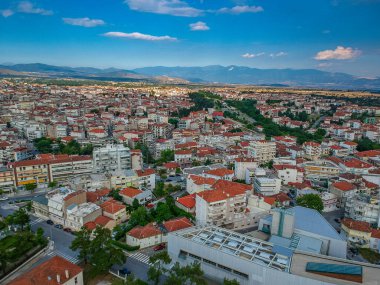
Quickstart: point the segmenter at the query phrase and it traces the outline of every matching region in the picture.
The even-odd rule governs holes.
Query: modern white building
[[[111,173],[114,171],[123,171],[131,169],[131,153],[129,148],[121,144],[109,144],[104,147],[94,149],[93,154],[93,167],[95,172],[100,173]]]
[[[251,142],[248,148],[248,152],[250,157],[252,157],[260,164],[269,162],[269,161],[273,160],[276,154],[276,143],[271,141],[261,140],[259,141],[255,141]]]
[[[380,284],[380,268],[368,264],[314,254],[294,251],[277,245],[215,226],[206,226],[204,227],[193,227],[168,234],[168,251],[173,263],[177,262],[182,266],[197,262],[201,265],[206,277],[220,283],[226,278],[231,280],[235,279],[242,285],[270,285],[274,284],[289,285],[328,285],[337,284],[341,285],[350,284]],[[359,271],[361,282],[347,282],[344,277],[351,278],[357,275],[346,273],[339,277],[339,273],[347,271],[349,269]],[[314,265],[318,265],[319,272],[315,270]],[[337,270],[331,273],[331,268]],[[325,272],[332,274],[326,276]]]

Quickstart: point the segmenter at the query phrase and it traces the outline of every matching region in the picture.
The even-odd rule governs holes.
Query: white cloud
[[[198,22],[190,24],[189,27],[190,25],[190,30],[193,31],[205,31],[210,29],[207,25],[207,24],[201,21],[198,21]]]
[[[63,18],[63,20],[66,24],[78,26],[87,27],[94,27],[104,25],[105,23],[103,20],[99,19],[91,19],[87,17],[83,18]]]
[[[251,6],[246,5],[242,6],[235,6],[231,8],[222,8],[217,11],[217,12],[222,13],[236,14],[249,13],[256,13],[264,11],[264,9],[260,6]]]
[[[145,34],[144,34],[137,32],[130,33],[118,32],[108,32],[102,35],[109,37],[124,38],[125,38],[141,40],[152,41],[175,41],[178,39],[173,37],[167,36],[156,36]]]
[[[14,13],[14,11],[10,9],[4,9],[6,10],[1,10],[0,12],[2,16],[6,18],[13,15]]]
[[[246,53],[241,56],[244,58],[253,58],[261,56],[265,54],[264,52],[261,52],[256,54],[252,53]]]
[[[339,60],[346,60],[354,58],[360,55],[361,51],[360,50],[349,47],[346,48],[342,46],[336,46],[338,47],[334,50],[326,50],[318,52],[314,58],[317,60],[330,60],[334,59]]]
[[[273,58],[274,57],[286,56],[288,54],[286,52],[280,51],[282,52],[274,53],[269,54],[269,56]]]
[[[326,68],[332,66],[332,63],[324,62],[319,64],[318,63],[318,67],[322,68]]]
[[[50,10],[46,10],[41,8],[36,8],[31,2],[27,1],[23,1],[18,4],[18,12],[22,13],[33,14],[47,15],[51,15],[54,13]]]
[[[202,15],[203,11],[190,6],[186,2],[179,0],[124,0],[131,10],[135,10],[137,11],[154,13],[159,14],[164,14],[176,16],[187,17],[194,17]]]
[[[329,34],[332,32],[329,30],[323,30],[322,33],[325,34]]]

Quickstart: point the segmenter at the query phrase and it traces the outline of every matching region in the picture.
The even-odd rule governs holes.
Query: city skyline
[[[216,1],[154,0],[127,0],[97,1],[97,5],[93,5],[92,1],[39,1],[7,1],[0,3],[0,62],[23,63],[39,62],[49,64],[68,66],[112,67],[129,69],[147,66],[180,66],[235,65],[266,69],[271,68],[317,69],[336,72],[342,72],[369,78],[380,76],[380,31],[376,28],[380,23],[376,17],[380,9],[380,1],[374,0],[320,1],[316,3],[306,3],[296,0],[283,2],[275,1],[244,1],[234,0]]]

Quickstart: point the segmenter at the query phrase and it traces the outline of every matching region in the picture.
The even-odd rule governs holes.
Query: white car
[[[8,200],[8,197],[2,196],[4,197],[0,197],[0,201],[4,201]]]

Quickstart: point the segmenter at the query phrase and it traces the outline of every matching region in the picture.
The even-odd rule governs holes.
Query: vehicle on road
[[[55,228],[59,229],[63,229],[63,226],[59,224],[57,224],[56,223]]]
[[[70,233],[73,231],[69,228],[64,228],[63,230],[66,232]]]
[[[333,220],[337,223],[341,223],[340,219],[336,218]]]
[[[159,251],[166,248],[166,246],[163,242],[162,244],[160,244],[154,247],[153,250],[155,251]]]
[[[54,225],[54,222],[51,220],[47,220],[46,223],[50,225]]]
[[[123,276],[127,275],[130,275],[131,273],[131,271],[127,268],[123,268],[119,270],[119,275],[125,275]]]
[[[0,196],[0,201],[4,201],[8,200],[8,197],[2,196],[1,198]]]

